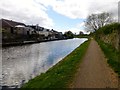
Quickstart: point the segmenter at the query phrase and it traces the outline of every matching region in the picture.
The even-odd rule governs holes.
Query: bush
[[[98,34],[106,34],[104,35],[110,34],[114,31],[116,30],[120,30],[120,23],[111,23],[113,24],[109,24],[101,28],[97,31],[95,32]]]

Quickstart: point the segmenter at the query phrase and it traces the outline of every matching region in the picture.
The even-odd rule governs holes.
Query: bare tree
[[[87,21],[86,19],[85,24],[86,30],[91,32],[95,31],[104,26],[107,24],[111,23],[113,20],[112,19],[112,15],[108,13],[104,13],[106,12],[98,14],[93,14],[87,17]]]

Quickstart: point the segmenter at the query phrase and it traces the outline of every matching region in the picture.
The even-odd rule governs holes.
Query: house
[[[29,25],[30,27],[34,29],[36,33],[40,35],[45,35],[43,36],[48,37],[49,33],[50,30],[43,27],[41,27],[37,25]]]
[[[42,40],[51,40],[58,39],[62,39],[63,36],[61,32],[58,32],[52,29],[52,30],[42,27],[38,26],[38,24],[36,25],[26,25],[23,23],[10,20],[5,19],[1,19],[0,22],[0,29],[2,33],[2,40],[6,42],[11,41],[20,41],[18,40],[22,41],[27,40],[32,40],[30,39],[39,41]]]
[[[52,29],[51,31],[52,33],[53,39],[62,39],[63,37],[63,36],[62,32],[59,32]]]
[[[7,33],[19,35],[30,35],[34,33],[34,29],[28,26],[27,26],[23,23],[10,20],[5,19],[1,19],[0,22],[1,27],[0,28],[2,28],[2,32],[5,33]]]
[[[15,25],[14,31],[16,34],[23,35],[30,35],[34,34],[34,29],[28,26],[17,25],[16,27]]]
[[[37,25],[28,25],[28,27],[32,27],[30,28],[34,29],[34,34],[40,34],[40,30],[41,32],[44,28]]]
[[[10,20],[4,19],[0,19],[0,26],[1,24],[0,29],[1,27],[3,32],[12,33],[12,34],[17,32],[14,30],[16,26],[20,25],[21,26],[23,27],[24,25],[24,27],[27,26],[23,23],[18,22]]]
[[[47,37],[49,36],[49,31],[51,30],[45,28],[41,31],[40,32],[39,34],[44,34],[46,38]]]

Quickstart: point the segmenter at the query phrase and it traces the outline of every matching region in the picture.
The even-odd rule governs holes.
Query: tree
[[[64,33],[64,36],[67,38],[73,38],[74,36],[74,34],[70,31],[68,31]]]
[[[83,35],[84,34],[81,30],[79,33],[79,35]]]
[[[93,14],[87,17],[86,21],[85,22],[85,26],[87,31],[91,32],[95,31],[104,26],[107,24],[109,24],[113,22],[112,17],[112,15],[108,13],[107,13],[103,12],[105,13]]]

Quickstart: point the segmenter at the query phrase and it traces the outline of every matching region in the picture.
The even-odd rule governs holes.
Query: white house
[[[28,27],[21,25],[16,25],[15,28],[14,32],[17,34],[26,35],[31,35],[33,32],[35,30],[30,27]]]

